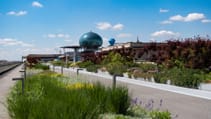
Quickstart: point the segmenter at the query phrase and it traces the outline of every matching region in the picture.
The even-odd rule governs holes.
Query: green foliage
[[[135,106],[133,110],[129,110],[134,112],[130,113],[133,115],[129,115],[115,114],[101,114],[99,117],[99,119],[171,119],[171,115],[170,112],[166,111],[160,111],[156,110],[152,111],[146,111],[145,109],[138,107],[140,106]]]
[[[153,77],[154,74],[157,70],[157,66],[156,64],[148,63],[141,63],[139,64],[135,64],[138,66],[134,67],[133,67],[128,70],[128,74],[130,74],[134,76],[134,78],[141,78],[148,79],[152,77]]]
[[[58,60],[56,61],[52,61],[52,64],[55,66],[65,66],[65,62],[62,60]]]
[[[136,63],[135,64],[132,60],[130,61],[126,61],[126,63],[125,63],[128,68],[133,67],[138,67],[140,65]]]
[[[211,83],[211,72],[204,74],[204,78],[203,82],[206,83]]]
[[[93,84],[78,82],[80,80],[69,81],[72,79],[67,79],[61,75],[48,71],[46,71],[27,78],[26,82],[25,93],[24,95],[21,95],[21,84],[19,81],[12,90],[8,98],[8,107],[10,114],[13,119],[138,119],[142,118],[163,119],[169,119],[170,113],[165,111],[161,112],[158,110],[149,111],[137,105],[131,105],[130,102],[131,99],[128,95],[128,90],[124,87],[116,87],[115,89],[103,86],[99,83]],[[65,81],[68,80],[68,82]]]
[[[123,73],[127,71],[127,67],[121,62],[110,62],[112,63],[108,63],[106,66],[106,68],[111,75],[115,75],[113,74],[119,75],[123,75]]]
[[[71,61],[67,61],[67,65],[65,61],[61,60],[57,60],[50,62],[55,66],[67,66],[68,67],[72,65],[72,62]]]
[[[155,64],[145,63],[141,63],[140,62],[139,67],[143,72],[147,72],[151,70],[154,70],[152,71],[157,70],[157,65]]]
[[[168,81],[166,80],[171,80],[172,84],[175,85],[184,87],[193,88],[198,88],[198,86],[202,80],[204,80],[203,74],[204,76],[203,72],[202,72],[198,70],[186,68],[181,68],[175,67],[173,68],[168,69],[166,68],[167,69],[162,69],[159,73],[155,74],[155,81],[159,83],[165,83]]]
[[[94,84],[93,87],[88,88],[81,86],[72,89],[67,87],[67,85],[73,85],[71,84],[66,84],[60,81],[63,77],[57,74],[51,72],[47,72],[29,77],[26,81],[25,95],[20,95],[21,88],[21,84],[19,81],[13,89],[8,98],[8,107],[10,114],[13,119],[98,119],[99,114],[108,113],[126,114],[127,109],[129,106],[129,101],[130,99],[128,95],[128,90],[123,87],[118,87],[114,89],[102,86],[101,84]]]
[[[81,68],[86,68],[90,66],[93,66],[95,64],[93,62],[89,61],[86,61],[82,62],[78,62],[77,65]]]
[[[68,66],[71,67],[79,67],[78,63],[79,65],[81,62],[79,60],[78,62],[72,63]]]
[[[171,114],[167,111],[162,112],[158,111],[151,111],[150,114],[149,114],[152,119],[171,119],[171,115],[170,117]]]
[[[114,62],[120,62],[125,63],[126,62],[125,58],[120,55],[119,53],[112,52],[110,53],[106,56],[107,57],[103,59],[102,64],[104,65]]]
[[[97,73],[97,71],[100,66],[95,64],[91,61],[86,61],[82,62],[78,62],[77,65],[81,68],[85,68],[88,70],[86,71],[93,72]]]
[[[127,71],[127,65],[125,65],[127,61],[125,61],[127,60],[118,53],[110,52],[112,53],[108,53],[110,54],[105,58],[104,59],[102,63],[102,65],[105,65],[107,70],[108,70],[108,72],[112,75],[116,74],[117,75],[123,75],[123,73]]]
[[[129,109],[128,107],[128,114],[134,117],[136,117],[140,119],[140,118],[143,119],[149,118],[150,119],[171,119],[171,113],[167,111],[163,111],[155,110],[148,111],[141,106],[139,105],[133,105],[132,107],[131,105]]]
[[[140,117],[136,117],[128,116],[120,114],[101,114],[99,117],[99,119],[140,119]]]
[[[128,109],[128,114],[133,116],[136,117],[145,118],[149,118],[148,111],[147,111],[139,105],[131,105]]]
[[[148,79],[154,76],[153,75],[153,74],[145,72],[137,71],[137,70],[133,72],[134,79],[135,78],[141,78]]]
[[[97,73],[99,66],[97,65],[90,65],[86,67],[87,71],[89,72],[93,72]]]
[[[49,70],[49,66],[39,63],[36,64],[32,67],[36,69]]]

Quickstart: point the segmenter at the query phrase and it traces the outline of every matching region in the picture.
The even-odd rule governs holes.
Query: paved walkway
[[[10,90],[10,89],[15,83],[15,81],[12,81],[12,78],[16,77],[20,77],[21,73],[19,72],[21,68],[21,66],[19,66],[14,69],[6,73],[7,74],[0,75],[0,119],[9,119],[9,115],[6,107],[6,99]]]
[[[163,110],[169,110],[173,115],[173,116],[177,115],[179,116],[175,119],[211,119],[211,92],[192,89],[189,89],[180,87],[161,84],[152,83],[148,82],[129,79],[119,77],[118,79],[117,77],[117,83],[118,85],[122,85],[128,87],[130,93],[133,98],[137,98],[146,103],[150,100],[153,99],[155,103],[155,104],[159,105],[161,98],[163,102],[163,104],[161,108]],[[85,71],[80,71],[79,79],[80,78],[89,81],[99,81],[106,85],[112,85],[112,77],[108,75],[99,74],[87,72]],[[76,69],[64,69],[64,74],[69,76],[72,77],[76,77]],[[57,72],[61,72],[60,68],[57,67],[56,70]],[[155,108],[157,108],[156,105]]]

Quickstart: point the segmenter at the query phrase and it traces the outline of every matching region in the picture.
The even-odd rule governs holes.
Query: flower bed
[[[13,89],[8,98],[8,107],[11,117],[15,119],[38,119],[42,118],[47,119],[100,119],[98,118],[106,119],[102,115],[106,114],[110,114],[122,117],[126,118],[130,118],[139,117],[136,115],[131,115],[133,111],[129,110],[133,105],[131,105],[130,99],[127,88],[123,87],[116,87],[115,89],[104,86],[98,83],[96,84],[92,84],[86,83],[82,81],[68,78],[63,76],[49,71],[46,71],[27,78],[25,88],[25,92],[22,96],[21,91],[21,84],[19,81]],[[155,111],[161,113],[167,113],[163,112]],[[168,116],[170,117],[170,113]]]

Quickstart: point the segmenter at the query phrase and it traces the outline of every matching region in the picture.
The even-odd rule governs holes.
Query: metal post
[[[22,94],[24,94],[24,81],[25,79],[23,77],[22,82]]]
[[[77,78],[78,80],[79,70],[83,70],[80,68],[78,68],[77,71]]]
[[[61,74],[63,74],[63,64],[61,67]]]
[[[73,54],[73,63],[77,62],[76,61],[76,57],[77,51],[76,52],[77,49],[75,47]]]
[[[26,80],[26,62],[24,60],[24,80]]]
[[[65,64],[67,68],[68,66],[67,67],[68,62],[67,54],[64,47],[63,50],[65,57]]]
[[[65,64],[67,68],[68,66],[68,58],[66,53],[66,61]]]
[[[113,84],[113,89],[116,88],[116,76],[118,76],[114,74],[113,77],[113,83],[112,86]]]
[[[53,64],[53,70],[55,73],[55,66]]]
[[[14,78],[11,80],[22,80],[22,94],[24,94],[24,78]]]
[[[113,77],[113,88],[116,88],[116,78],[117,76],[122,77],[122,75],[120,74],[114,74]]]
[[[24,94],[24,88],[25,84],[24,86],[24,81],[26,78],[26,61],[23,61],[23,57],[22,56],[23,65],[22,69],[24,69],[19,72],[23,73],[22,77],[18,78],[14,78],[11,80],[21,80],[22,82],[22,94]]]
[[[79,71],[80,69],[78,67],[77,72],[77,77],[79,75]]]
[[[22,94],[24,94],[24,88],[25,84],[24,86],[24,80],[26,80],[26,63],[24,62],[23,70],[19,71],[22,73],[23,73],[23,77],[19,78],[14,78],[11,80],[21,80],[22,82]]]

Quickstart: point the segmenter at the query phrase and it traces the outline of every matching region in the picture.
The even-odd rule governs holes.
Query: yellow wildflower
[[[75,83],[73,84],[69,84],[65,87],[68,89],[80,89],[84,88],[91,89],[93,88],[93,84],[79,83]]]

